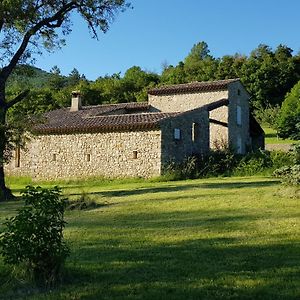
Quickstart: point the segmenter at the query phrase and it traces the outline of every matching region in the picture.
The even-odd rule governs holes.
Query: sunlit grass
[[[93,210],[66,212],[66,219],[68,223],[64,235],[71,246],[72,252],[66,266],[66,279],[64,283],[50,292],[32,288],[29,284],[10,279],[7,267],[0,261],[0,298],[7,299],[48,299],[300,299],[300,202],[295,189],[285,188],[275,179],[253,178],[220,178],[158,183],[140,180],[136,182],[112,182],[98,185],[92,182],[64,184],[64,192],[75,199],[81,195],[82,191],[100,203],[105,201],[106,205]],[[6,216],[13,215],[20,202],[0,203],[0,222],[4,220]],[[20,185],[11,182],[11,188],[20,189]]]
[[[283,139],[277,136],[277,134],[275,130],[269,127],[263,127],[265,134],[265,143],[268,144],[294,144],[299,142],[299,141],[288,139]]]

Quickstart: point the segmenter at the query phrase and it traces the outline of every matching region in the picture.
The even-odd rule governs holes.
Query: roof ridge
[[[234,79],[229,79],[210,81],[200,81],[202,82],[196,81],[187,83],[168,85],[166,85],[149,90],[148,93],[151,95],[156,95],[173,94],[191,92],[201,92],[219,90],[223,90],[227,89],[228,85],[229,84],[238,81],[240,81],[240,78],[232,78]]]
[[[127,116],[148,115],[175,115],[181,113],[179,112],[164,112],[158,111],[160,112],[152,112],[140,113],[122,114],[104,115],[98,115],[90,116],[88,115],[81,118],[85,119],[102,118],[111,118],[121,116],[125,117]]]

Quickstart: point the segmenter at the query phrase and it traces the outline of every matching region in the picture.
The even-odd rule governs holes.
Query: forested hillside
[[[204,81],[234,78],[239,77],[252,96],[251,101],[251,106],[258,118],[280,132],[280,124],[284,123],[280,118],[280,108],[286,96],[300,79],[300,54],[295,54],[288,46],[280,45],[274,49],[266,45],[260,45],[248,55],[240,54],[226,55],[220,58],[216,58],[211,55],[208,45],[204,42],[198,42],[191,50],[184,59],[175,66],[165,64],[161,74],[152,73],[135,66],[127,70],[123,76],[119,73],[100,77],[94,81],[88,81],[76,68],[67,76],[62,76],[58,67],[54,66],[49,73],[31,66],[19,66],[9,82],[9,89],[8,96],[12,96],[24,89],[29,87],[31,92],[27,100],[17,105],[11,113],[12,116],[21,110],[23,115],[25,110],[28,114],[45,111],[64,106],[69,106],[71,91],[75,89],[82,92],[85,105],[96,105],[94,104],[147,101],[147,89],[160,85],[185,83],[195,81]],[[300,111],[294,118],[294,122],[298,123]],[[287,137],[289,133],[285,131],[283,135]],[[285,108],[284,116],[288,115]],[[296,124],[291,124],[294,129]],[[294,137],[298,135],[293,132]]]

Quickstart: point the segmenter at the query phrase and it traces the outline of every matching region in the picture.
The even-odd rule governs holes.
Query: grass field
[[[72,251],[66,265],[66,280],[59,286],[47,292],[33,287],[26,281],[18,281],[11,274],[0,258],[0,299],[7,299],[257,299],[300,299],[300,202],[295,190],[281,186],[275,179],[252,177],[249,178],[224,178],[160,183],[139,181],[123,183],[115,182],[106,183],[96,182],[69,183],[62,188],[64,192],[74,198],[84,194],[103,205],[96,209],[83,211],[68,211],[66,215],[67,225],[65,235]],[[7,217],[14,214],[21,202],[0,203],[0,223]],[[10,186],[18,192],[22,186],[11,181]]]
[[[265,127],[265,125],[263,128],[265,132],[265,143],[268,144],[294,144],[298,142],[300,142],[299,141],[288,139],[283,139],[278,137],[275,130],[269,127]]]

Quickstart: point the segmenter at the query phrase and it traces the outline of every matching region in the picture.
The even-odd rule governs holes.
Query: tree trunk
[[[7,112],[5,104],[5,88],[0,86],[0,202],[8,200],[14,198],[14,197],[10,189],[6,187],[5,181],[4,168],[4,153],[6,145],[5,127],[6,123],[6,112]]]
[[[4,167],[3,163],[0,163],[0,202],[10,200],[14,198],[14,196],[9,188],[7,188],[5,184]]]

